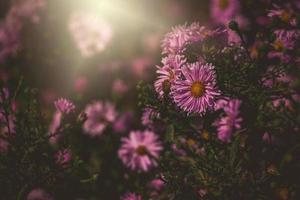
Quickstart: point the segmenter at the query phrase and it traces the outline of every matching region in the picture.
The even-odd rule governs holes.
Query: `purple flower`
[[[141,196],[134,193],[127,193],[121,197],[120,200],[142,200],[142,197]]]
[[[231,136],[233,132],[234,129],[240,129],[241,127],[242,118],[240,117],[239,116],[239,109],[241,102],[240,100],[234,99],[233,100],[229,100],[227,104],[223,108],[226,115],[226,116],[221,117],[214,125],[218,127],[217,129],[218,131],[218,139],[220,139],[222,141],[227,143],[231,141]]]
[[[108,102],[97,101],[93,103],[86,106],[85,111],[85,112],[87,116],[87,120],[84,122],[83,127],[84,132],[88,134],[93,137],[101,135],[108,124],[114,122],[117,116],[117,114],[115,110],[115,106],[112,103]]]
[[[186,64],[182,69],[182,78],[177,78],[171,88],[171,94],[175,102],[180,108],[189,113],[198,113],[202,115],[206,113],[206,111],[214,109],[215,105],[216,98],[220,93],[216,87],[216,77],[214,67],[210,64],[202,64],[199,62],[190,64]]]
[[[153,132],[147,130],[143,131],[131,131],[129,137],[121,138],[122,144],[118,152],[119,157],[123,162],[126,166],[133,170],[135,170],[147,172],[153,167],[157,166],[157,160],[160,152],[163,148],[161,143],[158,139],[158,136]]]
[[[216,23],[222,24],[226,24],[231,20],[235,17],[234,16],[238,15],[240,11],[240,5],[238,0],[212,0],[210,9],[211,11],[211,15],[213,19]]]
[[[184,57],[179,55],[173,56],[174,55],[170,55],[162,59],[163,67],[156,66],[158,68],[156,72],[158,75],[157,79],[154,84],[155,89],[157,93],[158,93],[160,97],[163,97],[165,91],[169,91],[177,75],[178,76],[180,72],[179,68],[180,69],[183,66],[186,61],[186,59],[182,58]]]
[[[74,112],[75,108],[75,106],[70,100],[63,98],[61,98],[57,100],[54,103],[56,108],[58,112],[61,112],[63,114],[68,114],[72,112]]]

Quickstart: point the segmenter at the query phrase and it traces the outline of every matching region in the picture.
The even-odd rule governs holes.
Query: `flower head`
[[[239,14],[240,9],[240,5],[238,0],[212,0],[211,2],[211,6],[210,11],[211,9],[211,15],[213,19],[216,23],[225,24],[229,22],[231,20],[238,14]]]
[[[180,54],[185,50],[186,46],[187,45],[194,42],[197,42],[205,38],[208,34],[208,32],[204,26],[201,26],[197,23],[193,23],[190,25],[186,24],[174,27],[171,32],[166,34],[165,37],[162,42],[163,54],[174,54],[172,55]]]
[[[159,156],[160,151],[163,149],[161,142],[158,140],[158,136],[153,132],[147,130],[143,131],[131,131],[129,137],[121,139],[122,145],[118,152],[119,157],[123,162],[126,166],[133,170],[143,171],[146,172],[150,170],[150,168],[155,167],[157,164],[156,160]]]
[[[93,103],[86,106],[85,111],[85,112],[87,116],[87,120],[84,122],[83,127],[84,132],[90,135],[91,136],[96,136],[101,135],[108,124],[113,122],[116,119],[117,115],[115,108],[113,104],[109,102],[105,102],[97,101]]]
[[[180,69],[186,61],[183,57],[179,55],[173,56],[174,55],[170,55],[167,57],[163,58],[162,63],[163,63],[163,67],[161,67],[157,66],[157,70],[156,72],[158,75],[157,79],[154,83],[154,85],[156,92],[160,95],[158,96],[163,97],[164,93],[170,91],[171,86],[173,83],[177,75],[178,76],[180,72]]]
[[[142,200],[142,197],[141,196],[134,193],[127,193],[121,197],[120,200]]]
[[[75,108],[75,106],[70,100],[63,98],[61,98],[57,100],[54,103],[56,108],[58,112],[61,112],[63,114],[68,114],[72,112],[74,112]]]
[[[175,102],[180,108],[189,113],[198,113],[202,115],[209,110],[213,110],[215,105],[216,97],[220,94],[216,86],[216,77],[215,73],[214,68],[211,64],[203,64],[196,62],[197,63],[187,64],[182,68],[182,78],[177,78],[171,88],[171,94]]]

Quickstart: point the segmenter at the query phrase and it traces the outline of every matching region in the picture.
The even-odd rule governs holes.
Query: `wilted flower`
[[[107,46],[111,40],[113,34],[111,26],[103,19],[96,15],[86,13],[82,13],[74,13],[71,17],[69,24],[69,29],[75,41],[83,56],[88,57],[95,55],[97,53],[104,51]]]
[[[144,131],[131,131],[129,137],[121,139],[122,145],[118,152],[119,157],[123,162],[126,166],[133,170],[135,170],[147,172],[153,167],[157,166],[157,160],[159,156],[159,152],[163,149],[161,142],[158,140],[158,136],[154,133],[150,131],[146,130]]]
[[[183,78],[177,78],[171,88],[171,94],[175,102],[180,108],[189,113],[198,113],[202,115],[206,113],[206,111],[213,110],[215,106],[216,98],[220,93],[216,86],[216,77],[214,67],[210,64],[203,64],[196,62],[197,63],[187,64],[182,68],[182,74]]]
[[[87,120],[84,122],[83,127],[84,132],[88,134],[93,137],[101,135],[108,124],[114,122],[117,116],[114,105],[112,103],[108,102],[97,101],[93,103],[86,106],[85,111],[85,112],[87,116]]]

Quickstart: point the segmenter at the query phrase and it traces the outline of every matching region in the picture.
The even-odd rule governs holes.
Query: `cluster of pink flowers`
[[[81,53],[85,57],[90,57],[105,50],[105,49],[111,40],[113,35],[112,27],[103,19],[96,15],[91,14],[87,13],[79,12],[73,14],[70,19],[69,26],[69,30]]]
[[[0,62],[3,61],[7,57],[16,53],[19,48],[20,44],[20,33],[23,26],[24,20],[29,19],[35,23],[39,23],[39,17],[37,13],[39,10],[45,6],[45,0],[26,0],[24,1],[16,1],[12,6],[4,19],[0,24],[0,47],[1,45],[0,54]]]
[[[171,97],[178,107],[189,113],[197,113],[201,115],[205,114],[208,111],[213,110],[217,98],[220,94],[216,84],[216,76],[214,66],[205,62],[200,55],[196,63],[188,63],[184,53],[187,47],[187,45],[201,42],[207,38],[215,36],[224,32],[220,30],[211,31],[202,26],[197,23],[193,23],[190,25],[185,24],[185,25],[176,27],[169,33],[165,37],[163,41],[163,53],[168,55],[162,59],[163,67],[158,67],[157,73],[158,75],[157,79],[154,84],[156,90],[160,97],[167,95]],[[169,94],[164,94],[166,92]]]

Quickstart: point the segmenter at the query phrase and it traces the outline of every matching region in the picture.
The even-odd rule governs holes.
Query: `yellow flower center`
[[[164,80],[162,84],[162,88],[164,92],[165,93],[169,93],[171,86],[171,84],[169,80]]]
[[[229,0],[219,0],[219,6],[221,10],[225,10],[229,5]]]
[[[136,153],[141,156],[148,154],[147,153],[147,148],[143,145],[139,145],[136,149]]]
[[[291,14],[286,11],[283,11],[280,17],[282,21],[283,21],[287,23],[290,21],[291,15]]]
[[[273,43],[273,47],[276,49],[274,50],[281,51],[284,49],[284,45],[282,41],[278,40],[277,40]]]
[[[200,82],[194,82],[191,87],[191,93],[193,97],[197,98],[201,97],[204,93],[205,89],[204,85]]]

